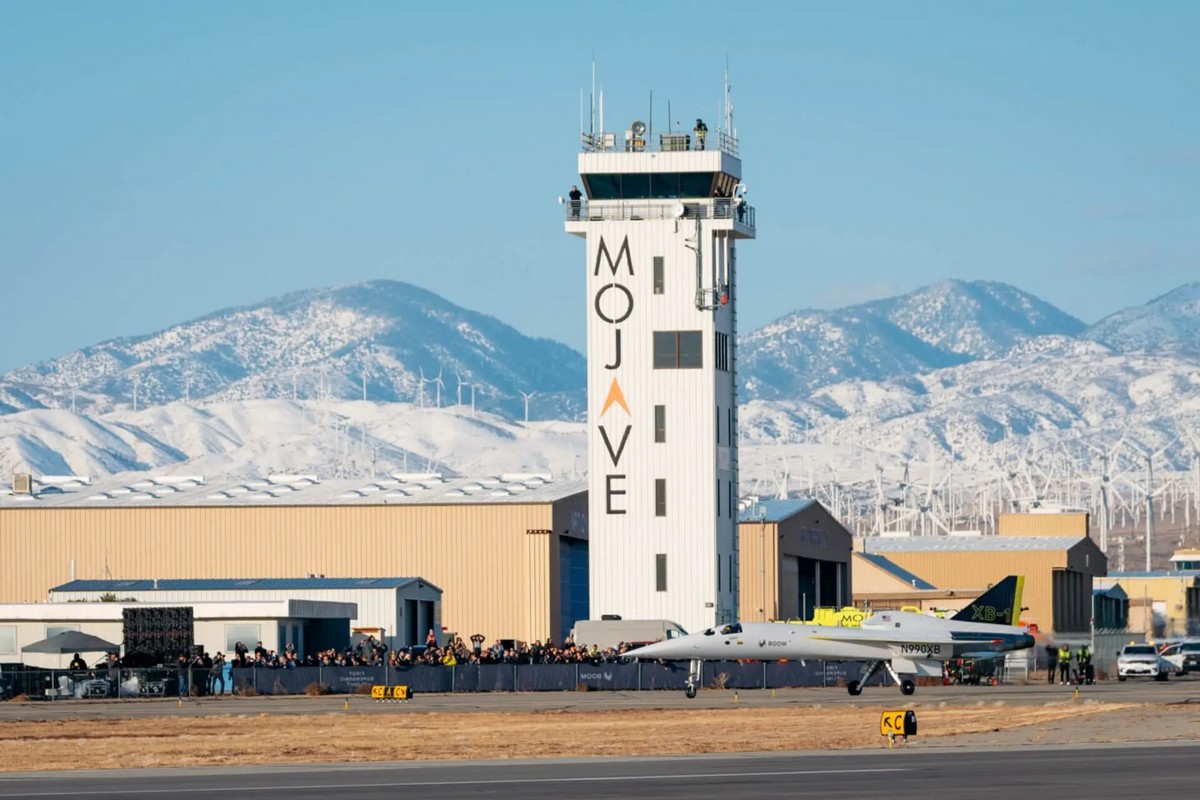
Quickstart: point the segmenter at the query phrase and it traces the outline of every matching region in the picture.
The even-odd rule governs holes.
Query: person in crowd
[[[1056,669],[1058,654],[1057,648],[1052,643],[1047,643],[1045,647],[1047,666],[1048,684],[1052,685],[1055,681]]]
[[[69,669],[73,671],[82,671],[87,669],[87,664],[82,658],[80,653],[75,653],[74,656],[69,665]]]
[[[209,694],[223,695],[225,690],[225,680],[224,676],[225,660],[223,653],[218,652],[215,658],[211,659],[211,666],[209,672]]]
[[[1071,667],[1071,651],[1070,646],[1064,643],[1058,648],[1058,663],[1059,679],[1060,685],[1067,685],[1071,679],[1070,673]]]

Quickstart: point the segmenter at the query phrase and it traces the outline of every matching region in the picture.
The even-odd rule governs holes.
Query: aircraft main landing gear
[[[899,687],[903,695],[910,695],[914,694],[916,687],[915,681],[911,678],[901,676],[895,671],[890,662],[884,661],[869,661],[857,680],[850,681],[847,685],[847,690],[851,696],[859,696],[869,680],[881,667],[885,668],[892,679]]]
[[[847,685],[848,693],[853,696],[858,696],[866,685],[868,681],[884,662],[880,661],[870,661],[864,668],[858,679],[850,681]]]

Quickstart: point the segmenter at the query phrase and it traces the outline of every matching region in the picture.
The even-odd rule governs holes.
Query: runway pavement
[[[967,751],[888,751],[521,762],[502,761],[407,764],[343,764],[277,767],[65,773],[0,776],[0,799],[58,797],[85,798],[140,798],[169,797],[176,800],[230,796],[280,796],[295,800],[351,796],[361,800],[417,794],[447,798],[543,800],[549,798],[621,798],[646,794],[662,800],[691,800],[744,798],[848,798],[885,797],[889,800],[928,800],[932,797],[960,797],[979,791],[1023,797],[1048,795],[1055,798],[1148,797],[1174,791],[1184,797],[1194,789],[1195,777],[1190,765],[1200,758],[1200,743],[987,749]]]
[[[179,716],[216,716],[232,714],[275,714],[279,715],[345,713],[348,700],[351,713],[398,714],[421,712],[469,713],[475,712],[586,711],[599,710],[724,708],[734,702],[734,690],[705,690],[692,700],[679,691],[610,692],[478,693],[418,695],[409,703],[377,703],[364,696],[288,696],[247,698],[228,696],[217,698],[113,701],[82,700],[0,703],[0,720],[116,719]],[[1074,698],[1074,687],[1040,684],[993,686],[942,686],[920,687],[915,695],[904,698],[895,687],[869,688],[856,698],[839,688],[779,689],[773,696],[771,690],[740,690],[736,702],[749,707],[830,706],[873,706],[902,703],[911,708],[946,705],[977,705],[981,704],[1040,705]],[[1162,683],[1150,681],[1108,682],[1079,688],[1081,699],[1108,702],[1153,703],[1200,702],[1200,680],[1189,678]]]

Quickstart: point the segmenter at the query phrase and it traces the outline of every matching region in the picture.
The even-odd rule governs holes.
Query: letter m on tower
[[[614,261],[608,249],[605,239],[601,237],[599,242],[594,272],[594,276],[599,276],[602,261],[607,262],[611,275],[615,276],[622,261],[626,264],[630,277],[634,275],[629,248],[627,235],[623,241],[618,251],[616,260]]]

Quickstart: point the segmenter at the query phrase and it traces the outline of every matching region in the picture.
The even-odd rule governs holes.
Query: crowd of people
[[[441,645],[431,630],[425,644],[392,650],[387,644],[371,636],[344,650],[330,649],[298,656],[293,645],[289,643],[283,652],[265,649],[259,641],[252,652],[239,642],[230,663],[233,668],[289,669],[300,667],[351,667],[388,666],[394,668],[417,666],[443,666],[495,664],[595,664],[619,662],[634,645],[623,643],[615,648],[602,648],[576,644],[569,635],[560,645],[551,639],[529,643],[497,639],[489,646],[485,646],[486,637],[476,633],[465,642],[460,636]]]

